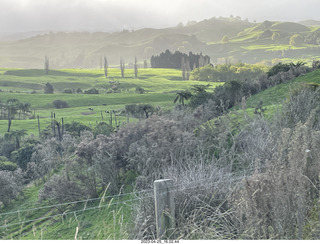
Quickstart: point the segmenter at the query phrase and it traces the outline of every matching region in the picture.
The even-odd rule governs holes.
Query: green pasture
[[[108,69],[108,78],[105,78],[104,70],[86,70],[76,69],[50,70],[46,77],[44,70],[38,69],[0,69],[0,100],[3,104],[9,99],[17,99],[21,102],[31,104],[31,115],[33,115],[33,119],[21,120],[12,120],[11,130],[15,130],[26,129],[29,134],[38,135],[38,122],[36,118],[39,114],[41,130],[51,124],[51,113],[55,113],[56,119],[59,120],[63,118],[65,123],[70,123],[73,121],[77,121],[89,126],[94,126],[101,121],[110,122],[110,114],[105,113],[105,111],[115,110],[117,122],[123,123],[128,121],[126,114],[121,113],[127,104],[132,104],[147,103],[160,108],[164,111],[172,109],[174,105],[173,101],[176,96],[176,92],[183,90],[190,89],[192,85],[205,85],[209,82],[182,80],[180,70],[170,69],[138,69],[138,78],[135,78],[133,69],[126,69],[124,78],[121,77],[120,69],[112,68]],[[53,102],[56,100],[62,100],[67,102],[69,108],[58,109],[54,109]],[[93,88],[99,89],[99,94],[88,94],[74,93],[79,88],[83,91]],[[0,134],[6,133],[8,126],[8,121],[4,120],[0,120]],[[44,94],[44,86],[48,82],[54,87],[54,94]],[[145,93],[139,94],[136,90],[137,86],[143,88]],[[75,91],[71,94],[67,93],[63,93],[64,89],[70,89]],[[211,89],[222,83],[211,83]],[[113,117],[113,124],[116,122]],[[134,119],[129,118],[129,122]],[[89,110],[91,107],[93,111]]]

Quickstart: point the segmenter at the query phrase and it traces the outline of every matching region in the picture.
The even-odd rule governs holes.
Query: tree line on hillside
[[[175,218],[176,226],[172,238],[197,239],[319,239],[318,207],[319,191],[320,155],[317,149],[320,142],[320,89],[316,86],[305,86],[295,90],[279,112],[271,119],[264,118],[263,113],[258,113],[250,117],[242,112],[231,112],[226,109],[241,102],[242,96],[255,91],[259,91],[320,68],[320,62],[314,62],[313,67],[307,67],[303,64],[278,64],[257,80],[235,81],[228,81],[210,93],[205,90],[209,87],[193,86],[191,101],[197,96],[206,98],[193,107],[188,104],[177,106],[170,112],[152,114],[147,107],[127,107],[128,111],[137,111],[144,116],[136,123],[129,123],[115,130],[109,125],[102,124],[99,128],[92,129],[84,127],[77,123],[65,128],[66,132],[61,140],[49,130],[38,140],[31,138],[23,140],[16,150],[14,140],[0,139],[0,160],[20,160],[25,156],[17,168],[11,170],[0,170],[0,194],[2,203],[8,205],[13,199],[24,198],[22,191],[29,182],[36,182],[41,188],[38,199],[50,204],[62,203],[100,197],[107,187],[110,194],[117,194],[126,186],[139,190],[146,190],[132,206],[131,239],[153,239],[156,234],[153,199],[148,190],[152,189],[154,180],[166,178],[173,179],[176,185]],[[70,210],[70,206],[61,205],[60,213]],[[176,101],[184,102],[177,97]],[[7,163],[7,169],[11,166]]]
[[[158,55],[153,55],[150,59],[151,67],[154,68],[165,68],[182,69],[184,65],[188,66],[189,70],[192,70],[196,68],[204,66],[210,63],[210,57],[207,55],[203,56],[202,53],[198,54],[194,54],[190,51],[189,54],[182,53],[178,51],[177,51],[173,53],[171,52],[167,49],[166,51],[161,53]],[[184,60],[184,62],[181,61]]]
[[[211,65],[208,65],[194,69],[191,73],[191,80],[205,81],[214,82],[224,82],[234,80],[256,79],[263,75],[267,69],[267,67],[261,65],[249,64],[239,62],[234,64],[229,63],[227,64],[219,64],[215,66]]]
[[[246,77],[238,76],[240,74],[233,73],[230,71],[226,72],[226,76],[233,78],[238,77],[238,79],[227,80],[224,85],[216,87],[212,93],[206,91],[206,89],[202,89],[201,92],[194,92],[192,95],[189,90],[183,91],[180,93],[185,94],[190,93],[188,106],[195,108],[208,101],[213,100],[217,104],[221,114],[226,109],[228,109],[242,102],[242,100],[274,86],[283,83],[287,82],[297,77],[317,69],[320,67],[320,61],[314,61],[311,67],[306,66],[303,62],[291,63],[279,63],[270,68],[268,72],[261,74],[262,70],[257,69],[257,71]],[[208,72],[208,70],[214,72],[211,74],[216,74],[216,71],[210,67],[203,67],[200,71],[200,75],[202,71]],[[195,74],[199,75],[199,70],[195,70]],[[207,72],[204,77],[210,77]],[[231,67],[233,66],[226,65],[226,67]],[[260,77],[256,75],[260,73]]]

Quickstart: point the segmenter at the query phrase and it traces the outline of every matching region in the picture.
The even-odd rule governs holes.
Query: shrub
[[[44,93],[47,94],[53,94],[54,90],[53,86],[49,83],[46,83],[44,89]]]
[[[80,136],[81,134],[81,132],[85,131],[89,131],[93,130],[89,127],[80,123],[81,122],[77,122],[73,121],[71,124],[67,123],[66,125],[65,123],[65,130],[69,132],[74,136]]]
[[[12,172],[10,171],[0,171],[0,186],[1,184],[0,191],[0,201],[5,205],[7,205],[13,200],[17,197],[22,190],[22,181],[23,175],[21,169]]]
[[[68,106],[67,102],[62,100],[54,100],[53,102],[53,106],[58,109],[63,108],[67,108]]]
[[[108,123],[104,122],[100,122],[93,130],[94,136],[96,137],[98,135],[104,135],[108,136],[112,134],[114,132],[114,128]]]
[[[259,167],[259,158],[256,158],[256,162],[254,170],[254,174],[246,179],[241,190],[234,192],[232,204],[237,213],[235,217],[239,219],[234,222],[238,225],[239,233],[243,235],[243,238],[258,239],[303,239],[303,230],[307,222],[308,213],[318,198],[319,193],[317,187],[319,181],[320,165],[319,163],[320,155],[317,149],[320,141],[320,131],[314,130],[313,126],[316,120],[315,111],[313,111],[304,124],[299,122],[293,129],[283,129],[281,134],[278,135],[278,139],[274,147],[274,151],[271,159],[267,161],[264,168]],[[316,238],[320,238],[318,234]]]
[[[17,168],[17,164],[14,163],[9,161],[0,161],[0,171],[5,171],[3,170],[11,171],[15,171]]]
[[[145,89],[144,89],[141,87],[136,87],[136,92],[139,94],[144,94],[145,93]]]
[[[295,35],[291,36],[289,44],[293,46],[298,46],[302,45],[304,40],[302,36],[303,35],[297,34],[293,34]]]
[[[88,90],[86,90],[85,89],[84,94],[99,94],[99,90],[96,89],[96,88],[92,88]]]
[[[64,93],[72,94],[73,93],[72,89],[64,89],[63,92]]]
[[[39,200],[41,201],[48,200],[52,201],[53,200],[56,202],[61,203],[74,201],[82,199],[86,196],[80,186],[73,181],[71,181],[64,175],[53,175],[44,185],[44,187],[40,190],[39,195]]]
[[[32,144],[27,143],[17,150],[12,152],[11,156],[11,160],[17,163],[21,169],[22,168],[24,171],[27,167],[27,165],[30,161],[32,156],[34,145]]]

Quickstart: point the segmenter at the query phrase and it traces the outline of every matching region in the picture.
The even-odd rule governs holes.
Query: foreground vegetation
[[[74,123],[62,133],[59,123],[47,130],[39,139],[34,137],[22,139],[17,135],[1,140],[1,186],[0,194],[2,203],[0,218],[0,235],[2,239],[57,239],[57,235],[64,239],[156,239],[156,233],[152,188],[154,180],[162,178],[174,179],[176,225],[169,238],[186,239],[319,239],[319,225],[318,214],[320,158],[317,148],[320,140],[319,127],[320,104],[319,99],[319,62],[308,67],[301,63],[278,64],[259,76],[252,76],[226,81],[212,91],[207,82],[195,83],[190,87],[173,92],[170,101],[177,103],[171,111],[159,111],[138,117],[134,122],[115,128],[110,123],[99,123],[93,128]],[[127,111],[138,111],[135,106],[127,106]]]

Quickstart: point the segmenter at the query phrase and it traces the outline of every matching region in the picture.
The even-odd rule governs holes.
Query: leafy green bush
[[[85,89],[84,94],[99,94],[99,90],[96,89],[96,88],[92,88],[88,90],[86,90]]]
[[[80,136],[81,131],[91,131],[91,128],[78,122],[73,121],[71,124],[65,124],[65,130],[69,132],[74,136]]]
[[[222,64],[214,66],[210,65],[205,66],[200,68],[194,69],[191,74],[191,79],[196,80],[216,82],[224,82],[232,80],[240,80],[253,79],[257,78],[262,75],[266,71],[266,67],[259,65],[246,64],[242,63],[235,64]]]
[[[58,109],[63,108],[67,108],[68,106],[67,102],[62,100],[54,100],[53,103],[54,107]]]
[[[72,94],[73,93],[72,89],[65,89],[64,88],[63,93]]]
[[[5,171],[3,170],[11,171],[15,171],[17,168],[18,167],[17,164],[14,163],[9,161],[0,161],[0,172],[1,170]]]

